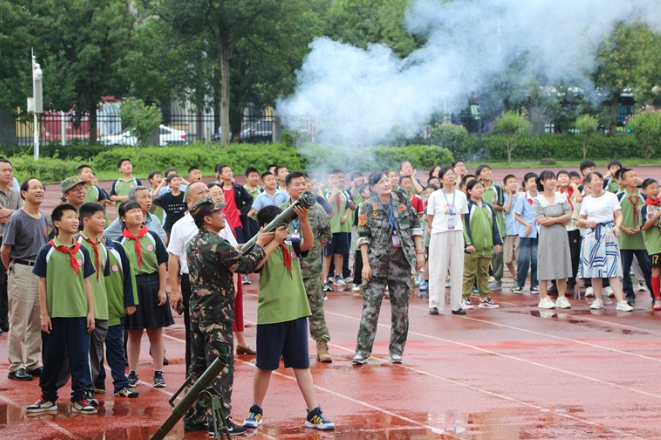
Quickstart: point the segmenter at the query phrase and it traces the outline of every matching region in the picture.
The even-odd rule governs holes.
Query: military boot
[[[321,341],[317,341],[317,360],[323,363],[332,363],[332,358],[328,352],[328,346],[326,341],[322,340]]]

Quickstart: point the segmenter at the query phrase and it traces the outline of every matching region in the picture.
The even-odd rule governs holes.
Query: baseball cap
[[[226,203],[216,203],[211,197],[206,197],[199,200],[192,205],[190,209],[190,214],[194,217],[205,216],[210,214],[215,211],[219,211],[223,209],[226,205]]]
[[[78,177],[77,176],[73,176],[68,178],[61,182],[60,186],[63,193],[65,193],[77,185],[86,183]]]

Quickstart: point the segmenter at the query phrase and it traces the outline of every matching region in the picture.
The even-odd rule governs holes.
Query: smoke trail
[[[508,80],[524,84],[534,75],[552,83],[561,80],[588,90],[592,87],[588,75],[594,69],[596,47],[613,29],[617,21],[640,20],[658,29],[661,24],[661,16],[652,0],[554,0],[457,0],[446,3],[440,0],[417,0],[411,4],[405,18],[405,26],[409,32],[426,38],[426,45],[403,60],[398,58],[391,49],[382,45],[371,45],[364,50],[324,38],[313,40],[311,50],[298,74],[298,85],[293,95],[279,102],[278,111],[287,125],[296,127],[296,117],[309,116],[314,120],[318,129],[315,140],[344,146],[354,153],[356,146],[374,145],[385,140],[395,131],[415,131],[435,113],[462,110],[467,104],[467,97],[472,91],[492,87],[494,79],[517,73],[516,77]]]

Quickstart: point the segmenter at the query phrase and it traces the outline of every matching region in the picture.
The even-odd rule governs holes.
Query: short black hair
[[[620,161],[616,160],[612,160],[608,163],[607,168],[608,169],[609,169],[613,166],[618,166],[621,168],[623,167],[622,163]]]
[[[255,167],[248,167],[245,172],[245,176],[247,177],[252,173],[257,173],[259,176],[259,172],[257,168]]]
[[[65,211],[73,211],[77,214],[78,212],[76,208],[72,205],[67,203],[66,203],[56,206],[51,215],[51,219],[53,222],[56,221],[60,221]]]
[[[581,172],[586,169],[592,167],[596,167],[596,163],[593,161],[589,160],[585,160],[580,163],[579,168]]]
[[[22,193],[24,191],[26,191],[27,192],[29,188],[29,182],[32,180],[39,180],[35,177],[34,176],[27,178],[20,186],[20,194],[22,199],[25,200],[25,198]]]
[[[570,172],[566,170],[562,169],[557,172],[557,175],[558,179],[560,175],[563,174],[568,175],[566,176],[570,177]]]
[[[162,173],[159,171],[153,171],[149,174],[148,179],[149,181],[153,180],[156,174],[160,174],[162,177]]]
[[[126,215],[127,212],[132,210],[135,209],[142,209],[136,201],[130,200],[121,205],[119,209],[119,213],[118,213],[120,218]]]
[[[399,184],[400,186],[403,181],[403,180],[408,179],[412,181],[413,181],[412,177],[410,176],[408,176],[404,175],[399,178]]]
[[[476,169],[475,174],[478,179],[481,173],[484,169],[488,169],[490,170],[492,169],[489,165],[485,164],[480,164]]]
[[[277,176],[279,171],[284,168],[284,169],[288,169],[286,165],[278,165],[275,169],[273,173],[273,174]]]
[[[174,173],[175,174],[170,174],[166,179],[166,183],[169,184],[175,178],[180,178],[180,176],[178,174]]]
[[[225,168],[229,168],[229,165],[225,164],[218,164],[215,168],[214,172],[221,175],[224,169]]]
[[[621,168],[616,172],[616,176],[619,172],[620,178],[621,179],[626,179],[626,174],[632,171],[633,171],[633,169],[627,168]]]
[[[281,213],[282,213],[282,209],[276,206],[270,205],[261,209],[257,214],[257,222],[260,227],[270,223],[272,221]]]
[[[175,167],[170,167],[165,170],[165,176],[168,176],[169,174],[169,173],[173,172],[177,173],[177,171]]]
[[[652,178],[648,178],[644,180],[642,184],[642,188],[645,189],[650,185],[654,183],[659,183],[654,179]]]
[[[512,178],[516,179],[516,176],[512,174],[509,174],[505,176],[503,180],[503,182],[506,186],[508,180]]]
[[[355,171],[351,173],[351,180],[352,180],[358,177],[364,177],[362,172],[358,171]]]
[[[130,163],[132,163],[130,159],[128,158],[122,158],[118,161],[117,166],[118,169],[121,168],[122,164],[127,161]]]
[[[212,182],[206,185],[210,189],[214,187],[215,186],[217,186],[222,189],[222,184],[221,184],[217,182]]]
[[[0,157],[0,163],[8,163],[13,169],[13,166],[9,160],[3,157]]]
[[[475,185],[479,184],[482,185],[482,182],[479,180],[475,178],[473,178],[473,179],[466,183],[466,190],[469,191],[473,189]]]
[[[79,212],[79,216],[81,220],[82,225],[82,219],[86,218],[90,218],[99,211],[104,212],[103,208],[100,204],[96,203],[84,203],[80,208]]]
[[[270,175],[275,177],[274,173],[267,171],[265,171],[265,172],[261,174],[260,179],[263,181],[265,177],[268,177]]]
[[[464,163],[465,165],[465,161],[462,159],[459,159],[455,160],[452,164],[453,169],[456,165],[460,163]]]
[[[285,185],[288,187],[293,179],[304,177],[302,178],[306,178],[306,174],[300,171],[293,171],[288,174],[285,180]]]
[[[575,171],[571,171],[570,170],[569,175],[570,178],[575,177],[580,179],[581,177],[579,173]]]
[[[80,174],[83,169],[88,168],[92,171],[92,166],[88,164],[84,164],[77,167],[77,174]]]
[[[431,190],[435,191],[439,189],[435,184],[430,184],[425,188],[428,189],[433,189]]]
[[[629,169],[625,168],[619,168],[614,174],[614,178],[618,180],[622,179],[625,172],[629,171]]]

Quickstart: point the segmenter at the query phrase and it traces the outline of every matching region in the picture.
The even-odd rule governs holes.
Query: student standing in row
[[[661,217],[661,201],[659,198],[659,186],[656,180],[649,178],[642,182],[642,190],[646,197],[645,203],[641,210],[642,234],[645,242],[646,250],[649,255],[651,264],[651,283],[652,287],[651,291],[654,298],[653,306],[653,310],[661,310],[661,232],[659,229],[659,220]]]
[[[534,173],[527,173],[524,177],[524,185],[525,193],[522,194],[514,208],[515,216],[518,225],[519,237],[519,248],[517,274],[516,285],[510,290],[515,293],[520,293],[524,289],[529,268],[531,277],[530,292],[536,295],[539,291],[537,276],[538,232],[535,212],[533,208],[533,201],[538,194],[537,189],[537,180],[538,176]]]

